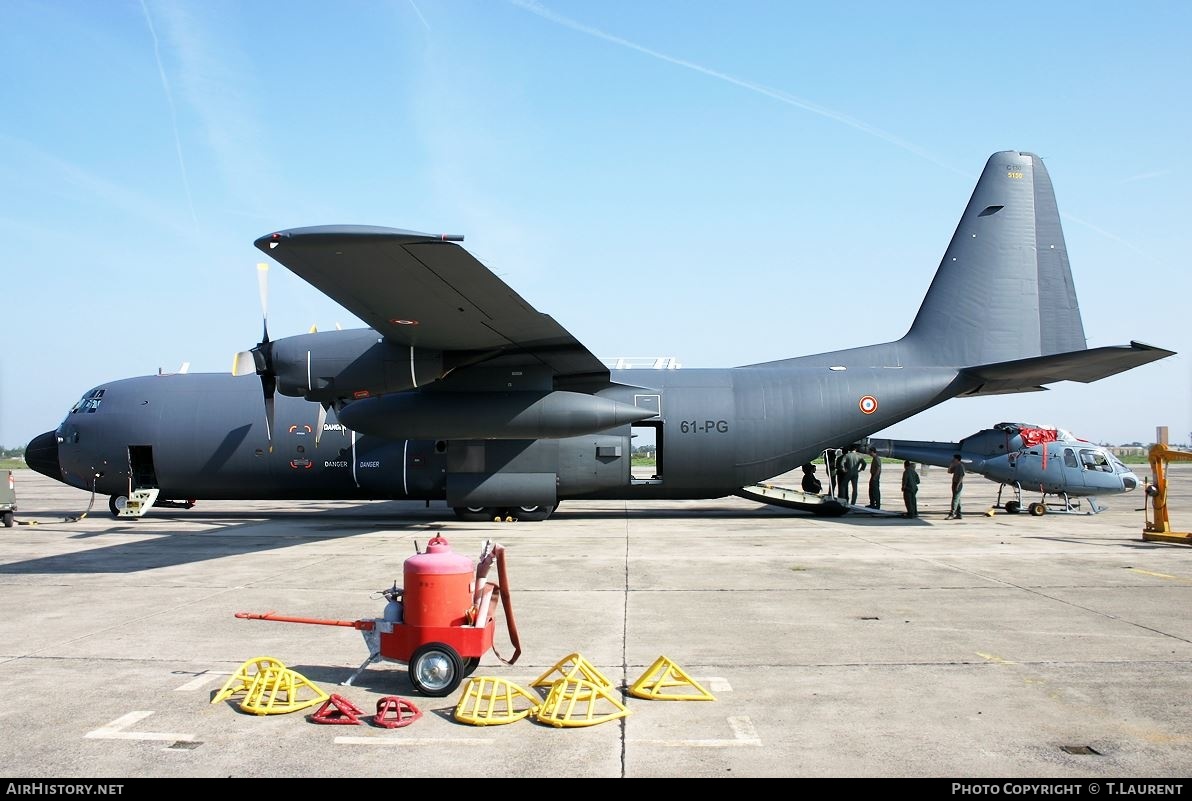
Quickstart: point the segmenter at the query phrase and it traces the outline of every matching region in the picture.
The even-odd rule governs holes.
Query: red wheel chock
[[[360,718],[364,713],[347,699],[337,694],[332,694],[329,698],[310,719],[313,723],[330,724],[358,724],[362,722]]]
[[[376,707],[377,712],[372,721],[375,725],[391,729],[404,727],[412,723],[421,717],[421,711],[409,701],[396,696],[388,696],[378,699]]]

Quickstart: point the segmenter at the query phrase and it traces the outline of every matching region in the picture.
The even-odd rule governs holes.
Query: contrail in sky
[[[959,175],[969,177],[967,173],[944,163],[928,152],[885,131],[844,114],[770,87],[748,81],[687,61],[667,55],[562,16],[542,6],[534,0],[509,0],[513,5],[555,23],[571,29],[636,51],[671,64],[685,68],[746,89],[843,124],[887,142]]]
[[[154,53],[163,89],[169,105],[177,155],[180,167],[182,180],[194,226],[197,234],[199,225],[190,186],[177,123],[177,117],[170,87],[161,59],[158,39],[145,0],[141,0],[141,5],[154,45]]]
[[[848,126],[894,145],[958,175],[971,178],[969,174],[943,162],[928,152],[881,129],[844,114],[770,87],[748,81],[659,52],[560,15],[544,7],[534,0],[508,0],[515,6],[562,26],[633,50],[668,63],[688,69],[746,89]],[[1150,259],[1155,259],[1120,237],[1077,218],[1061,213],[1063,217],[1097,232]],[[1149,173],[1130,180],[1138,180],[1151,177],[1157,173]]]
[[[408,0],[411,6],[427,30],[430,30],[430,26],[426,19],[418,7],[413,0]]]

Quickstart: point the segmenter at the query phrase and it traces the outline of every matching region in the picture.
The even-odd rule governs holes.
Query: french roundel
[[[867,415],[872,414],[878,409],[878,401],[874,396],[866,395],[859,399],[859,407],[862,412]]]

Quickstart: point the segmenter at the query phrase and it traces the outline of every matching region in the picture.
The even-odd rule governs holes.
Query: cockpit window
[[[1081,462],[1085,469],[1107,472],[1113,472],[1113,468],[1103,452],[1083,448],[1080,452]]]
[[[72,407],[70,414],[87,413],[93,413],[98,409],[103,397],[105,393],[105,389],[93,389],[85,395]]]

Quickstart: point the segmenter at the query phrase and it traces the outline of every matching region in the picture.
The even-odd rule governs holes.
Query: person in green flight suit
[[[882,462],[877,452],[876,448],[870,447],[869,452],[870,457],[868,490],[869,496],[869,502],[866,508],[877,509],[881,509],[880,476],[882,466]]]
[[[961,498],[966,470],[961,460],[960,454],[954,454],[952,461],[948,468],[948,472],[952,475],[951,484],[952,491],[950,512],[945,519],[962,519],[962,509]]]
[[[914,465],[911,461],[905,461],[901,484],[902,493],[906,510],[905,517],[913,520],[918,517],[917,502],[917,495],[920,479]]]
[[[847,494],[842,490],[840,496],[843,501],[847,497],[848,503],[852,505],[856,505],[859,485],[859,475],[866,465],[865,461],[858,452],[858,448],[854,445],[848,448],[846,453],[841,457],[839,462],[844,478],[844,483],[847,488]]]

